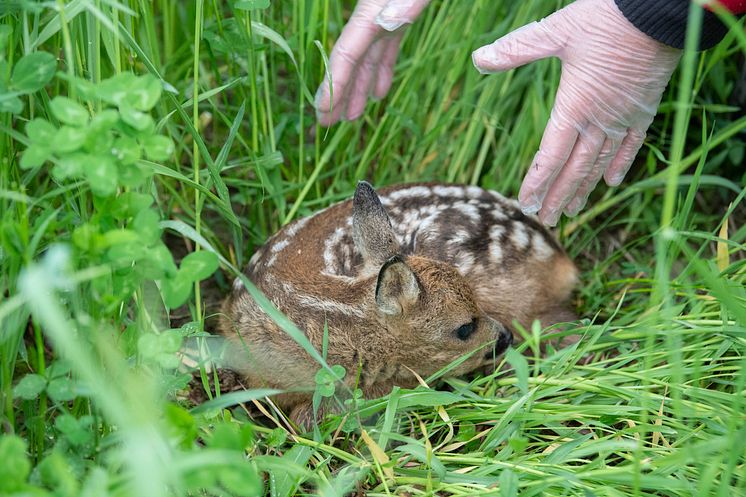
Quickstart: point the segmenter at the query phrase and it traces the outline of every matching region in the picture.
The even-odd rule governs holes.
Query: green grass
[[[353,5],[337,0],[273,2],[270,8],[248,11],[217,1],[60,0],[43,4],[7,1],[0,9],[0,427],[0,495],[343,495],[604,495],[746,496],[746,237],[745,102],[734,100],[746,52],[742,20],[714,50],[686,56],[666,95],[631,174],[620,188],[599,187],[583,214],[560,224],[560,238],[583,272],[575,304],[582,319],[572,331],[584,335],[578,346],[539,356],[540,330],[529,330],[511,371],[431,383],[433,390],[395,391],[386,399],[359,404],[351,417],[329,417],[314,434],[296,433],[260,391],[225,395],[206,408],[195,409],[182,397],[188,376],[173,367],[184,336],[196,344],[208,342],[217,302],[256,247],[284,223],[349,197],[360,178],[378,185],[429,179],[479,184],[515,197],[548,117],[559,77],[559,61],[547,59],[504,74],[481,76],[471,65],[470,51],[561,6],[564,2],[434,2],[406,34],[391,93],[355,122],[317,130],[310,99],[324,72],[321,48],[328,53]],[[65,140],[46,142],[26,130],[31,119],[44,118],[56,129],[77,115],[53,110],[57,96],[68,96],[94,115],[111,108],[120,120],[114,133],[136,141],[116,142],[140,157],[133,167],[116,161],[119,178],[112,192],[99,166],[59,179]],[[155,124],[135,131],[121,120],[144,118],[108,101],[105,79],[127,71],[164,81],[161,97],[145,110]],[[24,85],[12,74],[24,55],[43,51],[54,55],[56,75],[42,89]],[[32,144],[50,160],[41,165],[20,162]]]

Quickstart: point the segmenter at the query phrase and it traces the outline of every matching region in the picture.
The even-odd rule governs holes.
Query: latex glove
[[[621,183],[643,142],[663,94],[682,52],[656,41],[634,27],[617,8],[613,0],[578,0],[543,20],[531,23],[475,51],[472,56],[475,67],[483,73],[497,72],[517,67],[539,59],[554,56],[561,58],[562,72],[554,106],[540,145],[520,189],[519,200],[523,213],[537,213],[544,224],[555,226],[563,210],[569,216],[575,215],[584,207],[590,193],[603,175],[607,185],[616,186]]]
[[[329,126],[342,119],[354,120],[363,113],[369,94],[378,99],[383,98],[389,91],[393,76],[393,71],[405,25],[412,23],[430,0],[359,0],[352,15],[334,46],[329,59],[329,71],[332,77],[333,101],[330,97],[329,80],[325,77],[316,94],[316,105],[318,121],[321,125]]]

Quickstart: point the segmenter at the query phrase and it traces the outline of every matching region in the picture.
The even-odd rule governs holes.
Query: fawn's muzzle
[[[511,331],[505,330],[499,334],[497,339],[495,342],[494,347],[489,348],[484,355],[484,359],[492,360],[506,351],[513,341],[513,337]]]
[[[491,318],[487,318],[490,322],[492,328],[497,336],[494,346],[485,352],[485,359],[492,359],[501,354],[513,343],[513,336],[511,331],[497,321]]]
[[[497,352],[500,353],[504,352],[513,342],[513,336],[511,331],[505,329],[499,336],[495,347]]]

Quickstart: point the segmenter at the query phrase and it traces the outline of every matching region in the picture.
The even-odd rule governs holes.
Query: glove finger
[[[637,129],[629,129],[627,135],[622,142],[616,155],[607,169],[604,174],[604,178],[608,186],[617,186],[622,182],[641,147],[646,137],[646,131]]]
[[[590,174],[584,178],[579,187],[574,198],[568,203],[564,210],[565,214],[570,217],[577,215],[586,205],[589,195],[593,191],[616,154],[621,143],[621,139],[614,139],[607,137],[602,147],[597,160],[592,169]]]
[[[535,155],[531,165],[523,181],[519,194],[519,203],[524,214],[532,214],[538,212],[541,208],[542,203],[550,186],[563,167],[571,153],[578,137],[578,132],[576,128],[564,122],[560,122],[554,118],[555,113],[553,111],[544,133],[539,150]]]
[[[419,16],[421,12],[428,4],[430,0],[391,0],[383,8],[376,18],[376,24],[389,31],[393,31],[405,24],[411,24]]]
[[[330,100],[331,89],[329,87],[329,82],[327,77],[325,77],[316,92],[314,105],[316,109],[316,117],[320,125],[327,126],[334,124],[331,117],[331,111],[337,107],[332,108]]]
[[[598,127],[590,125],[580,133],[571,153],[566,163],[550,187],[538,216],[541,222],[553,227],[558,221],[563,209],[574,196],[582,181],[592,173],[592,169],[598,158],[606,138],[606,134]]]
[[[318,123],[322,126],[328,127],[336,123],[340,119],[343,108],[341,104],[343,100],[340,96],[338,99],[338,92],[336,88],[334,91],[334,98],[337,103],[332,105],[329,99],[328,90],[329,83],[325,80],[323,84],[325,88],[324,90],[327,94],[325,98],[326,104],[321,104],[322,97],[318,96],[322,93],[321,87],[317,92],[316,114]]]
[[[349,80],[354,77],[355,65],[346,64],[340,67],[338,63],[333,66],[330,62],[330,70],[332,82],[330,84],[328,76],[326,76],[317,91],[315,101],[316,112],[318,122],[323,126],[329,126],[337,122],[340,118],[346,106],[346,101],[349,96]]]
[[[518,67],[542,58],[559,55],[565,42],[551,29],[552,15],[546,19],[528,24],[500,38],[491,44],[479,48],[472,53],[472,60],[475,67],[482,73],[490,73],[502,71]]]
[[[376,80],[372,88],[372,94],[375,99],[381,99],[386,96],[392,84],[394,68],[399,51],[401,41],[403,34],[398,34],[389,38],[383,40],[385,44],[383,48],[383,52],[377,72]]]
[[[317,91],[316,102],[317,116],[321,125],[328,126],[337,121],[340,114],[335,109],[340,106],[349,95],[348,88],[355,73],[358,65],[382,30],[379,26],[371,22],[356,9],[334,46],[329,58],[329,72],[331,76],[331,86],[327,75]]]
[[[329,87],[326,78],[322,84],[323,88],[327,93],[326,97],[328,104],[324,107],[317,103],[316,110],[317,121],[322,126],[331,126],[341,119],[346,109],[348,100],[347,95],[340,94],[340,85],[334,85],[334,99],[335,103],[332,105],[328,98]],[[317,102],[321,100],[319,96],[322,92],[321,86],[317,92]],[[345,84],[344,91],[348,93],[348,88]]]
[[[364,112],[370,88],[375,80],[378,67],[383,54],[384,42],[387,40],[379,39],[372,46],[359,65],[350,85],[350,94],[346,111],[345,112],[345,119],[350,120],[357,119]]]

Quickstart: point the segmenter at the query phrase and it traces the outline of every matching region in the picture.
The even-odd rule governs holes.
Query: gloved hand
[[[392,81],[394,65],[397,58],[404,25],[412,23],[430,0],[359,0],[353,13],[334,46],[329,59],[329,71],[332,77],[333,101],[331,97],[328,78],[326,76],[316,93],[316,105],[318,121],[321,125],[329,126],[341,119],[354,120],[363,113],[369,94],[378,99],[383,98],[388,92]]]
[[[602,176],[608,185],[616,186],[621,183],[642,144],[663,94],[682,52],[656,41],[634,27],[617,8],[613,0],[577,0],[541,21],[531,23],[475,51],[472,56],[475,67],[482,73],[498,72],[517,67],[539,59],[553,56],[560,57],[562,72],[554,106],[540,145],[520,190],[519,199],[523,213],[537,213],[544,224],[554,226],[563,212],[572,217],[584,207],[588,197]]]

